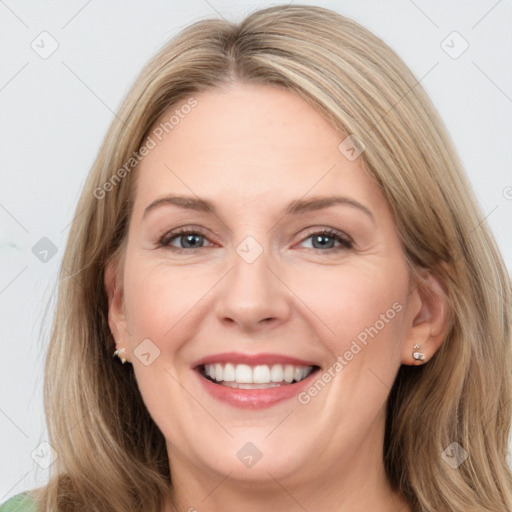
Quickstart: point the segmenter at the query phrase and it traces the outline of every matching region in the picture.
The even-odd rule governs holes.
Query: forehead
[[[163,114],[150,133],[156,144],[138,167],[136,202],[152,200],[157,196],[172,193],[213,197],[229,197],[233,204],[238,200],[241,204],[258,201],[263,203],[297,199],[307,194],[345,193],[349,192],[364,201],[377,193],[376,187],[363,169],[359,159],[351,161],[337,148],[346,136],[335,130],[320,113],[304,100],[290,91],[272,86],[249,84],[233,84],[224,89],[212,89],[193,96],[193,102],[186,100],[174,106]],[[195,106],[185,108],[186,104]]]

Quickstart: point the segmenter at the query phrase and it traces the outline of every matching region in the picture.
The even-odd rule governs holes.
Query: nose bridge
[[[221,320],[229,319],[243,328],[248,329],[256,327],[260,322],[272,320],[276,322],[285,320],[289,314],[289,299],[286,288],[275,275],[273,256],[268,249],[253,236],[248,236],[237,245],[232,260],[232,269],[226,277],[218,298],[216,308],[217,314]]]

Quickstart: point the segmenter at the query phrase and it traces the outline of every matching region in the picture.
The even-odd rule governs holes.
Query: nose
[[[271,265],[270,259],[265,251],[254,261],[249,263],[236,253],[233,259],[233,267],[222,281],[222,285],[217,291],[217,296],[215,308],[217,318],[228,327],[236,325],[239,329],[245,332],[253,332],[273,326],[275,327],[287,321],[290,315],[292,294],[288,287],[284,284],[285,280],[275,269],[276,265]]]

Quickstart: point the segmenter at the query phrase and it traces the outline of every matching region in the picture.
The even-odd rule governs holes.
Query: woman
[[[256,12],[236,26],[220,20],[200,21],[176,36],[142,71],[108,132],[78,204],[64,260],[56,318],[47,362],[45,396],[51,444],[58,454],[53,479],[30,498],[21,494],[2,509],[129,511],[333,510],[342,511],[512,511],[512,478],[506,459],[511,413],[510,281],[493,239],[484,223],[445,129],[424,91],[402,61],[379,39],[354,22],[318,6],[277,6]]]

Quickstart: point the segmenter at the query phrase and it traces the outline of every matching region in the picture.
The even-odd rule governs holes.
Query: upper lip
[[[245,364],[252,366],[261,365],[283,364],[287,364],[299,366],[319,366],[314,362],[280,354],[267,353],[251,354],[235,352],[231,352],[227,353],[219,353],[206,356],[192,363],[192,367],[195,368],[209,364],[222,363]]]

